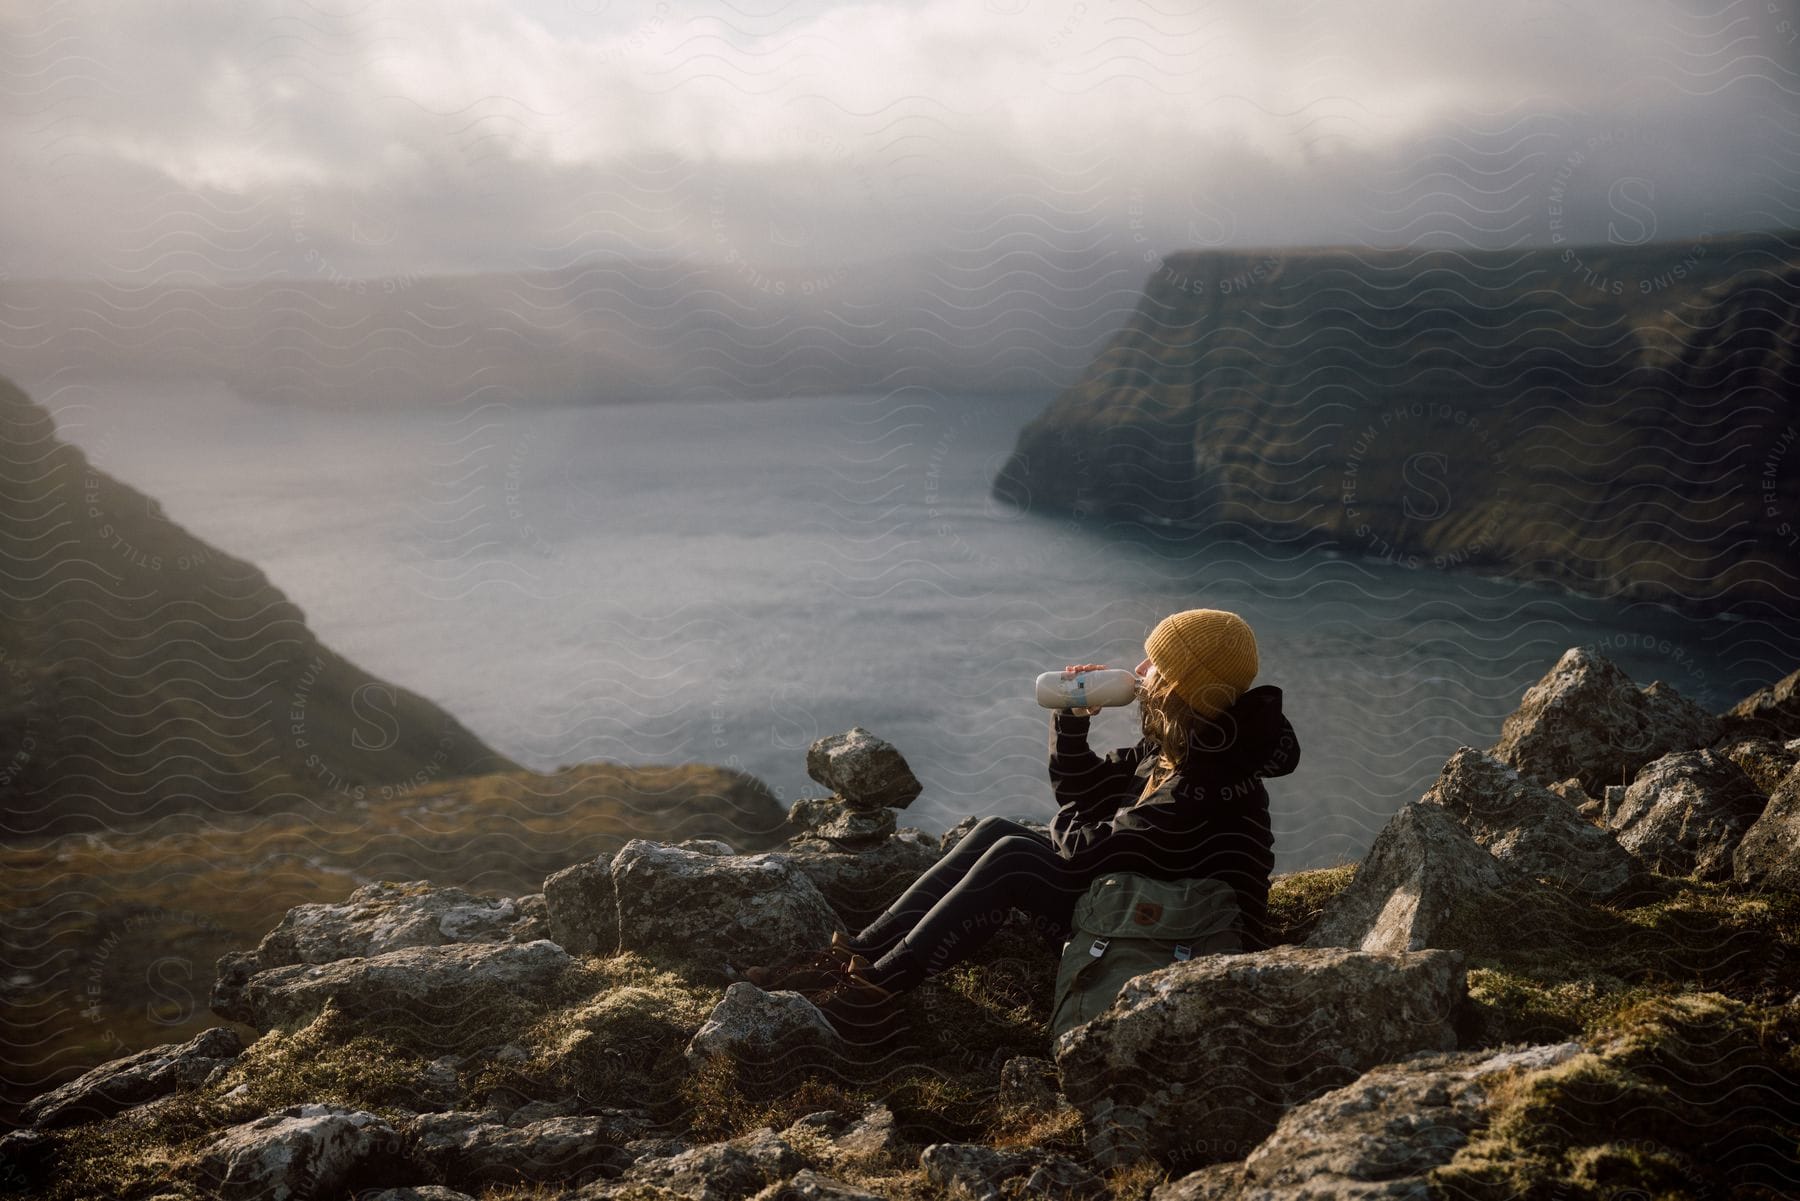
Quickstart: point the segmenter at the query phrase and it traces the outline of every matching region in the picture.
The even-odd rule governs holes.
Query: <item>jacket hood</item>
[[[1282,710],[1283,691],[1275,685],[1260,685],[1244,691],[1231,706],[1195,730],[1189,744],[1189,754],[1203,756],[1231,775],[1283,776],[1292,772],[1299,762],[1298,741]]]

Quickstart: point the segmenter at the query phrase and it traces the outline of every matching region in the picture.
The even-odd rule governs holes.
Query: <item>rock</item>
[[[1455,1049],[1455,1022],[1467,998],[1462,955],[1449,949],[1376,954],[1343,949],[1278,947],[1235,955],[1202,957],[1147,973],[1128,981],[1109,1010],[1059,1036],[1053,1047],[1065,1093],[1083,1118],[1094,1160],[1108,1168],[1148,1157],[1178,1171],[1240,1156],[1267,1136],[1284,1110],[1351,1081],[1369,1067],[1424,1050]]]
[[[770,1128],[765,1127],[730,1141],[693,1148],[672,1156],[644,1158],[633,1164],[615,1184],[591,1185],[576,1195],[584,1199],[600,1199],[620,1194],[641,1196],[646,1185],[698,1201],[732,1201],[755,1194],[771,1183],[791,1176],[806,1166],[799,1155]]]
[[[514,898],[519,917],[510,930],[510,941],[521,943],[551,938],[548,910],[546,899],[543,893],[531,893]]]
[[[1456,817],[1480,845],[1504,865],[1527,877],[1545,879],[1595,898],[1609,897],[1632,883],[1637,874],[1632,860],[1611,833],[1582,818],[1566,799],[1521,776],[1518,771],[1490,755],[1463,746],[1454,753],[1422,800],[1442,807]]]
[[[324,963],[352,957],[368,957],[404,948],[469,943],[514,941],[514,929],[534,916],[513,899],[472,895],[461,888],[432,886],[428,880],[404,882],[379,882],[356,888],[345,902],[334,904],[301,904],[290,909],[280,924],[264,936],[255,953],[261,970],[296,963]]]
[[[515,1109],[504,1118],[507,1126],[520,1127],[551,1119],[574,1116],[581,1103],[578,1099],[571,1098],[562,1100],[541,1100],[530,1102]],[[622,1124],[613,1123],[618,1130],[628,1130],[632,1133],[641,1132],[643,1123],[632,1117]],[[614,1110],[609,1113],[629,1113],[633,1111]],[[624,1137],[615,1133],[615,1137]]]
[[[544,895],[549,915],[550,937],[572,955],[596,954],[610,956],[618,951],[618,929],[617,906],[611,872],[612,855],[601,856],[560,870],[544,880]]]
[[[861,727],[854,727],[848,731],[816,740],[809,748],[806,759],[806,770],[809,777],[838,795],[852,808],[874,810],[884,808],[905,809],[923,789],[897,748]]]
[[[15,1129],[0,1136],[0,1183],[10,1192],[21,1192],[30,1195],[41,1195],[41,1191],[27,1188],[45,1183],[45,1178],[55,1162],[58,1143],[56,1137],[37,1129]]]
[[[1720,880],[1732,875],[1734,853],[1745,834],[1762,813],[1768,799],[1739,766],[1709,749],[1666,755],[1643,768],[1628,789],[1610,824],[1620,844],[1648,869],[1669,876],[1692,876],[1701,880]]]
[[[963,837],[974,829],[980,818],[975,815],[963,819],[940,836],[939,845],[940,856],[948,854]],[[1011,819],[1026,828],[1048,836],[1049,832],[1049,824],[1034,820],[1015,817]]]
[[[454,1112],[419,1116],[408,1128],[412,1162],[422,1171],[443,1180],[486,1184],[531,1181],[582,1183],[602,1175],[617,1175],[631,1165],[631,1158],[620,1145],[637,1130],[615,1126],[606,1116],[562,1116],[515,1124],[497,1122],[485,1113]]]
[[[959,1197],[969,1197],[981,1201],[996,1201],[1004,1195],[1059,1198],[1097,1197],[1105,1195],[1105,1184],[1078,1164],[1034,1146],[1002,1150],[978,1144],[946,1143],[927,1146],[920,1156],[920,1165],[929,1181]],[[1024,1182],[1009,1189],[1009,1182]]]
[[[673,844],[680,849],[716,856],[729,856],[735,853],[730,844],[718,839],[687,839]]]
[[[695,1069],[720,1055],[739,1063],[773,1064],[795,1056],[804,1061],[815,1059],[820,1048],[841,1048],[842,1040],[820,1011],[798,993],[786,991],[765,992],[744,980],[731,984],[723,998],[688,1044],[684,1056]]]
[[[55,1128],[100,1119],[180,1090],[200,1087],[217,1069],[234,1061],[244,1048],[238,1033],[229,1027],[216,1027],[204,1031],[184,1043],[157,1046],[102,1065],[28,1102],[23,1111],[24,1120],[40,1128]]]
[[[1756,734],[1783,741],[1800,739],[1800,668],[1780,680],[1759,690],[1740,701],[1727,712],[1724,719],[1726,727],[1735,733]]]
[[[1739,884],[1771,890],[1800,892],[1800,766],[1796,766],[1778,783],[1762,813],[1743,836],[1732,857],[1733,877]]]
[[[1572,806],[1577,808],[1593,800],[1585,792],[1578,777],[1569,777],[1568,779],[1549,785],[1547,790]]]
[[[256,973],[243,989],[249,1023],[261,1031],[308,1022],[330,1000],[354,1018],[396,1013],[418,1013],[424,1021],[434,1014],[446,1021],[467,1006],[474,990],[499,990],[521,996],[543,995],[569,966],[569,955],[556,943],[543,940],[522,944],[473,944],[407,948],[364,959],[348,959],[320,965],[296,964]]]
[[[1027,1175],[1037,1163],[1034,1156],[1015,1150],[1001,1150],[979,1144],[945,1143],[927,1146],[920,1155],[920,1166],[930,1182],[955,1194],[987,1201],[1001,1197],[1000,1184],[1011,1179]]]
[[[209,999],[209,1008],[217,1015],[228,1020],[251,1024],[251,1017],[244,991],[250,979],[261,969],[254,951],[228,951],[216,961],[215,980]]]
[[[854,851],[797,849],[780,853],[812,882],[850,929],[857,930],[868,924],[940,859],[935,840],[914,829],[900,830],[868,850]]]
[[[1446,924],[1458,910],[1499,892],[1504,883],[1503,868],[1444,807],[1419,801],[1404,806],[1384,827],[1347,886],[1326,904],[1323,914],[1304,945],[1315,948],[1342,947],[1373,953],[1415,951],[1443,941]]]
[[[1499,740],[1490,753],[1545,786],[1575,776],[1589,795],[1599,796],[1607,784],[1629,783],[1641,766],[1665,754],[1706,746],[1718,736],[1721,722],[1659,681],[1641,690],[1614,664],[1588,649],[1579,647],[1566,650],[1552,669],[1526,691],[1517,710],[1505,719]]]
[[[903,1142],[896,1129],[894,1114],[885,1103],[878,1102],[871,1105],[859,1119],[832,1142],[831,1150],[836,1161],[867,1165],[888,1161],[896,1154]]]
[[[1770,738],[1755,736],[1722,739],[1712,748],[1740,767],[1764,794],[1771,795],[1796,762],[1800,762],[1800,742],[1791,748],[1782,742]]]
[[[1608,785],[1605,790],[1602,806],[1602,823],[1610,827],[1612,816],[1617,812],[1618,806],[1622,803],[1627,791],[1627,785]]]
[[[400,1163],[401,1135],[374,1114],[334,1105],[306,1104],[285,1109],[230,1128],[200,1153],[197,1169],[201,1182],[215,1194],[228,1198],[253,1198],[268,1201],[335,1195],[370,1177],[393,1171]]]
[[[426,1184],[382,1190],[363,1194],[357,1201],[476,1201],[470,1195],[441,1185]]]
[[[540,895],[516,899],[478,896],[455,887],[436,888],[427,880],[404,882],[379,882],[359,887],[342,903],[309,903],[293,907],[251,952],[229,952],[219,959],[211,1001],[213,1012],[232,1020],[250,1022],[242,994],[243,986],[258,972],[293,964],[314,964],[378,955],[397,949],[470,943],[527,942],[547,937],[546,912]]]
[[[1241,1161],[1210,1165],[1196,1170],[1178,1179],[1155,1187],[1150,1194],[1150,1201],[1239,1201],[1243,1183],[1243,1171]]]
[[[874,846],[894,833],[896,828],[895,809],[885,807],[872,809],[854,807],[846,801],[834,798],[802,798],[795,801],[788,814],[788,821],[811,837],[833,844],[848,844],[855,847]]]
[[[618,906],[621,951],[676,951],[699,958],[717,957],[745,963],[774,963],[793,953],[825,946],[841,923],[811,880],[778,851],[722,858],[634,838],[613,858],[611,870]]]
[[[1052,1060],[1040,1057],[1016,1056],[1005,1061],[1000,1071],[999,1100],[1003,1106],[1030,1106],[1043,1109],[1055,1109],[1062,1100],[1056,1066]]]
[[[1224,1201],[1241,1197],[1276,1198],[1429,1198],[1431,1169],[1449,1161],[1487,1119],[1489,1093],[1501,1079],[1544,1071],[1581,1053],[1581,1045],[1572,1043],[1458,1053],[1428,1053],[1370,1069],[1353,1082],[1287,1111],[1273,1132],[1238,1165],[1211,1169],[1155,1190],[1151,1201]]]
[[[884,1201],[881,1197],[836,1179],[818,1174],[806,1168],[781,1185],[773,1192],[770,1201]]]
[[[1046,1157],[1027,1174],[1020,1194],[1031,1198],[1098,1199],[1108,1196],[1106,1183],[1092,1172],[1066,1157],[1053,1155]]]
[[[800,831],[810,831],[849,810],[847,806],[840,798],[830,796],[826,797],[800,797],[790,805],[786,821]]]

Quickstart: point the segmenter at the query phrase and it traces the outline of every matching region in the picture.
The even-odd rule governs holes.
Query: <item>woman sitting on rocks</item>
[[[1238,930],[1243,950],[1263,947],[1273,842],[1263,778],[1286,775],[1299,763],[1298,743],[1275,685],[1250,687],[1259,667],[1255,635],[1239,615],[1219,610],[1196,609],[1170,615],[1155,626],[1145,642],[1146,658],[1137,665],[1142,737],[1136,744],[1098,757],[1086,743],[1093,709],[1055,711],[1051,717],[1049,775],[1059,807],[1047,837],[1005,817],[985,817],[874,921],[853,938],[837,933],[828,948],[779,967],[750,968],[745,976],[760,988],[801,990],[849,1039],[878,1036],[896,1017],[895,996],[973,955],[1020,908],[1053,946],[1069,936],[1075,903],[1100,876],[1128,870],[1164,879],[1216,877],[1232,885],[1239,903]],[[1067,667],[1065,675],[1104,667],[1091,664]]]

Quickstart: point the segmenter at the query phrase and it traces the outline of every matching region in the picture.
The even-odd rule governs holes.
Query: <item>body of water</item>
[[[935,833],[969,813],[1047,818],[1054,812],[1044,766],[1049,717],[1031,699],[1035,675],[1077,661],[1135,664],[1150,626],[1171,611],[1205,605],[1241,612],[1258,632],[1263,682],[1281,686],[1303,750],[1299,771],[1272,783],[1279,871],[1359,857],[1391,812],[1420,795],[1458,745],[1490,746],[1524,690],[1570,645],[1595,645],[1643,683],[1660,678],[1715,711],[1795,666],[1792,635],[1749,623],[1683,618],[1654,605],[1623,606],[1508,581],[1438,574],[1277,545],[1242,545],[1111,521],[1073,522],[1022,513],[987,493],[1021,428],[1050,396],[975,397],[929,393],[545,410],[478,397],[450,412],[325,413],[251,405],[218,388],[81,388],[47,398],[62,433],[107,470],[158,498],[171,519],[258,566],[303,609],[321,639],[371,671],[433,698],[508,755],[540,770],[585,760],[730,764],[763,778],[784,800],[823,792],[804,777],[804,751],[815,738],[859,724],[897,744],[926,787],[902,821]],[[1095,719],[1097,750],[1136,740],[1132,709]]]

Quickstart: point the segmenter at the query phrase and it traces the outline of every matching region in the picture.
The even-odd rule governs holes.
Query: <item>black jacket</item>
[[[1233,706],[1195,731],[1182,767],[1150,794],[1140,798],[1159,752],[1149,738],[1099,757],[1087,746],[1090,718],[1059,711],[1051,716],[1049,775],[1060,808],[1051,823],[1051,840],[1074,871],[1090,878],[1117,871],[1134,871],[1164,879],[1210,876],[1223,879],[1237,891],[1244,913],[1247,950],[1267,946],[1267,897],[1273,862],[1268,796],[1260,780],[1292,773],[1300,760],[1297,736],[1281,710],[1282,694],[1277,686],[1264,685],[1244,691]]]

